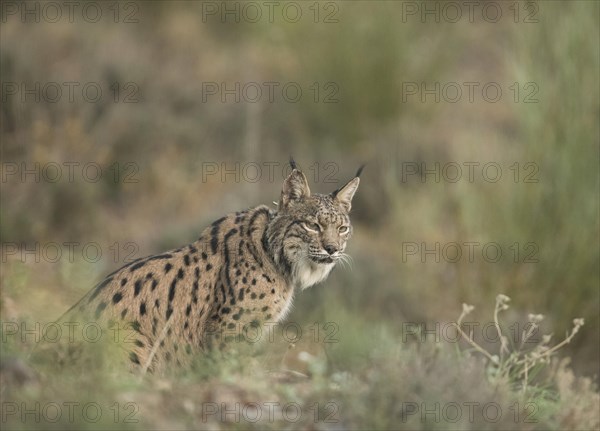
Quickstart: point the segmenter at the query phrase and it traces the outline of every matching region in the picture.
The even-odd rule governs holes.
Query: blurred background
[[[1,283],[2,319],[55,319],[106,274],[133,259],[194,241],[205,226],[225,213],[277,200],[291,154],[305,171],[313,192],[328,193],[350,178],[361,163],[367,163],[353,207],[354,236],[348,250],[355,260],[351,269],[337,268],[325,283],[298,296],[290,321],[339,321],[340,335],[356,336],[364,326],[375,325],[398,337],[405,322],[423,322],[430,327],[457,319],[463,302],[476,306],[471,319],[489,323],[495,296],[503,293],[511,298],[507,321],[526,323],[528,313],[544,313],[543,327],[560,339],[576,317],[585,317],[585,325],[561,354],[570,357],[576,373],[596,378],[599,361],[599,94],[598,3],[585,1],[525,2],[479,2],[472,12],[461,2],[277,2],[158,2],[82,3],[70,19],[67,6],[56,9],[44,2],[3,2],[1,23],[2,149],[1,237],[3,248]],[[103,251],[100,259],[89,259],[87,243]],[[63,258],[55,259],[51,243],[59,245]],[[65,243],[77,243],[71,260]]]

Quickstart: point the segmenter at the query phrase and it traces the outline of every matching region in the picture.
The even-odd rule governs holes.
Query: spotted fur
[[[230,214],[215,221],[203,231],[197,241],[183,247],[156,255],[135,260],[109,275],[72,308],[72,313],[83,314],[99,321],[129,323],[135,331],[135,340],[129,346],[129,359],[132,364],[151,371],[188,363],[192,356],[217,344],[222,347],[226,343],[244,336],[244,331],[271,322],[280,322],[290,309],[295,290],[301,290],[324,280],[336,264],[345,257],[344,250],[352,232],[349,215],[352,199],[359,184],[359,174],[338,190],[326,195],[311,194],[306,177],[292,162],[293,171],[284,182],[277,210],[262,206]]]

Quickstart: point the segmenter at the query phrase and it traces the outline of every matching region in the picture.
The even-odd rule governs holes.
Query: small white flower
[[[529,314],[528,316],[528,320],[532,323],[537,324],[541,322],[544,318],[545,317],[541,314]]]
[[[462,306],[463,310],[463,314],[469,314],[470,312],[474,310],[474,306],[463,303]]]
[[[507,304],[510,300],[511,299],[507,296],[502,294],[498,294],[496,298],[496,308],[497,306],[499,310],[505,310],[509,308]]]
[[[297,357],[300,361],[305,362],[307,363],[312,362],[316,359],[316,357],[305,351],[300,351]]]
[[[497,294],[496,301],[499,303],[505,303],[510,301],[510,298],[507,296],[503,294],[499,294],[498,296]]]
[[[499,364],[499,357],[496,355],[492,355],[491,360],[494,364]]]
[[[548,335],[543,335],[542,340],[542,344],[547,344],[551,341],[552,335],[552,334]]]
[[[584,324],[584,319],[582,318],[577,318],[573,320],[573,324],[577,327],[583,326]]]

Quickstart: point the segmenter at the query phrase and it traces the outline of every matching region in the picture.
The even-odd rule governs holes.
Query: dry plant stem
[[[519,346],[519,350],[521,350],[527,341],[533,334],[537,326],[534,322],[533,322],[527,331],[523,331],[523,335],[521,337],[521,343]]]
[[[569,343],[574,336],[577,330],[573,330],[562,342],[544,352],[544,353],[540,354],[540,357],[543,357],[548,356],[563,346]]]
[[[522,365],[525,367],[519,374],[519,376],[525,374],[526,376],[530,364],[533,365],[538,361],[543,358],[548,357],[554,352],[570,342],[574,336],[576,332],[574,329],[563,341],[550,349],[549,349],[535,358],[526,357],[521,361],[517,362],[518,365]]]
[[[151,363],[153,358],[155,355],[160,345],[160,343],[165,337],[170,326],[172,322],[171,316],[166,323],[158,338],[151,351],[143,367],[142,371],[142,375],[146,374],[147,370]]]
[[[494,363],[497,363],[497,359],[493,357],[486,350],[481,347],[475,342],[473,341],[471,337],[466,334],[460,327],[458,323],[459,322],[455,323],[454,324],[459,332],[467,341],[470,344],[478,351],[484,355]],[[459,321],[461,320],[460,318]]]
[[[508,352],[507,346],[506,345],[506,341],[502,333],[499,323],[498,317],[498,313],[500,310],[500,304],[501,303],[497,302],[494,311],[494,324],[498,334],[501,343],[500,354],[500,362],[503,362],[504,352]]]
[[[584,324],[584,319],[578,318],[573,320],[574,326],[571,332],[567,332],[564,340],[552,348],[547,347],[552,335],[544,335],[541,342],[538,342],[534,350],[527,352],[522,351],[524,345],[532,336],[539,327],[539,323],[544,317],[540,314],[529,314],[530,327],[522,331],[522,339],[517,349],[511,352],[508,346],[508,338],[503,335],[498,316],[499,312],[507,309],[510,298],[501,294],[496,297],[496,302],[493,314],[494,325],[500,339],[501,344],[499,357],[491,354],[474,341],[472,333],[468,335],[460,328],[464,318],[474,307],[463,303],[463,309],[458,320],[454,325],[461,336],[474,348],[498,367],[494,376],[511,380],[521,379],[521,389],[524,396],[529,386],[529,370],[535,368],[538,364],[545,363],[552,354],[572,340],[575,335]]]

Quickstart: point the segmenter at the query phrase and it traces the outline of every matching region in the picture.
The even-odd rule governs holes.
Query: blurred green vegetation
[[[404,322],[447,322],[456,319],[461,302],[476,305],[475,317],[487,322],[493,298],[500,292],[512,297],[511,320],[525,323],[527,313],[544,313],[547,326],[560,332],[571,327],[572,318],[585,317],[586,324],[565,351],[577,373],[595,376],[599,360],[599,150],[600,136],[598,20],[600,4],[586,1],[537,2],[537,23],[515,23],[509,14],[495,24],[476,17],[475,22],[420,22],[418,18],[402,20],[402,2],[337,2],[339,23],[290,22],[222,23],[214,19],[202,20],[203,2],[145,2],[140,4],[137,24],[98,22],[22,23],[10,16],[1,26],[0,76],[3,82],[97,82],[108,93],[98,102],[21,103],[18,96],[3,97],[0,114],[3,170],[6,163],[97,163],[105,170],[101,182],[76,181],[21,181],[13,175],[1,183],[0,234],[3,242],[32,247],[35,243],[98,242],[106,255],[95,265],[76,257],[75,262],[20,262],[14,255],[1,265],[2,320],[52,321],[106,274],[120,265],[107,250],[113,244],[136,243],[136,258],[192,241],[209,222],[227,212],[277,200],[281,180],[280,169],[272,182],[265,174],[256,183],[213,175],[203,182],[204,163],[277,162],[282,166],[291,153],[305,168],[318,163],[319,178],[309,178],[313,192],[329,192],[339,184],[325,182],[327,161],[337,164],[336,181],[346,181],[361,162],[368,161],[353,208],[355,231],[349,250],[355,261],[351,270],[336,269],[325,284],[298,295],[291,322],[337,321],[342,336],[353,340],[335,345],[324,379],[348,375],[342,393],[331,394],[325,384],[301,385],[302,400],[343,398],[348,426],[394,427],[396,400],[429,399],[434,400],[465,399],[464,391],[479,385],[483,365],[455,362],[449,351],[439,354],[408,345],[403,352],[399,336]],[[306,95],[300,102],[220,103],[218,96],[202,102],[203,83],[298,82]],[[439,102],[402,99],[403,82],[498,82],[505,92],[499,102]],[[406,163],[424,163],[431,169],[435,163],[496,162],[503,168],[503,179],[495,183],[483,181],[479,169],[474,182],[461,182],[402,180]],[[506,257],[494,264],[479,258],[454,263],[403,255],[402,243],[442,244],[472,242],[501,244]],[[133,382],[130,395],[119,382],[106,381],[106,400],[124,392],[134,399],[157,382]],[[115,83],[135,83],[137,103],[114,103],[110,87]],[[134,184],[112,179],[114,162],[123,170],[128,162],[140,167]],[[573,428],[585,422],[557,422],[552,406],[537,428]],[[204,376],[194,374],[179,392],[206,390],[206,380],[226,369]],[[522,103],[528,81],[537,84],[537,103]],[[527,243],[537,244],[536,263],[523,263]],[[259,377],[241,389],[266,396]],[[538,168],[536,183],[523,182],[530,161]],[[492,399],[493,388],[485,386],[471,400]],[[157,394],[148,405],[164,403],[171,388]],[[318,82],[320,103],[313,102],[310,86]],[[517,82],[521,91],[518,104],[508,87]],[[78,393],[76,381],[66,388],[65,399]],[[335,87],[337,103],[320,102]],[[10,345],[10,354],[25,355],[27,348]],[[519,163],[520,180],[514,183],[511,165]],[[456,390],[445,395],[434,392],[440,384]],[[435,424],[414,422],[406,426],[430,429]],[[460,424],[462,428],[481,429],[491,424]],[[519,243],[519,262],[513,262],[513,243]],[[64,374],[48,378],[50,387],[59,384]],[[82,387],[93,392],[98,382],[86,382]],[[507,403],[515,396],[505,387]],[[365,411],[372,412],[371,421],[364,421]],[[232,373],[243,379],[246,369]],[[431,364],[431,376],[421,369]]]

